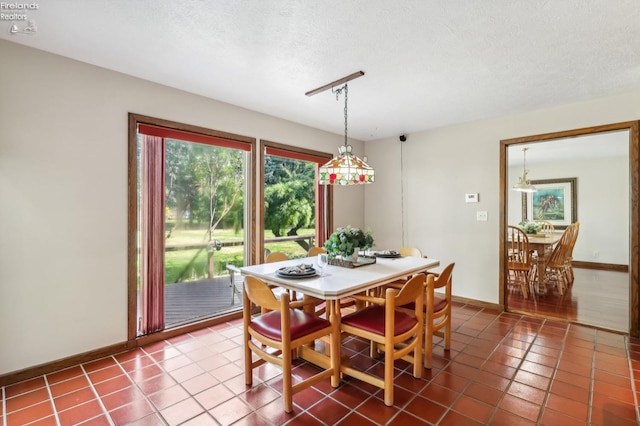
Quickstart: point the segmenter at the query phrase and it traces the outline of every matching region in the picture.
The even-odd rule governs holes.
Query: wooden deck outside
[[[170,284],[165,286],[165,327],[170,328],[198,320],[221,315],[242,309],[242,279],[236,279],[235,287],[238,291],[235,295],[232,302],[232,290],[229,275],[223,275],[215,278],[189,282]]]

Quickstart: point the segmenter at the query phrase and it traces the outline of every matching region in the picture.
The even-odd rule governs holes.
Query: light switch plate
[[[478,211],[476,212],[477,216],[477,221],[488,221],[488,215],[487,211]]]

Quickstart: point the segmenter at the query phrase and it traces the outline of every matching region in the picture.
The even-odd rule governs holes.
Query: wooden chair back
[[[548,261],[547,265],[553,267],[560,267],[565,264],[569,254],[571,247],[572,236],[574,232],[575,227],[571,223],[564,231],[560,239],[554,248]]]
[[[531,265],[531,252],[528,237],[522,229],[518,227],[509,225],[507,231],[506,251],[510,267],[530,269]]]
[[[433,336],[444,338],[444,350],[450,350],[451,346],[451,327],[452,305],[452,272],[456,263],[450,263],[436,276],[428,273],[426,281],[425,320],[425,345],[424,349],[425,357],[425,367],[430,369],[432,367],[433,345]],[[436,289],[444,289],[444,293],[440,292],[436,293]]]
[[[555,226],[550,222],[546,220],[536,220],[535,222],[541,225],[542,225],[542,227],[539,232],[542,234],[547,234],[554,233],[555,231]]]
[[[512,285],[519,285],[525,299],[528,297],[529,286],[529,273],[532,267],[532,257],[528,237],[524,231],[518,227],[509,225],[507,228],[507,234],[505,244],[506,248],[505,252],[507,256],[507,265],[506,276],[507,284]]]
[[[280,301],[277,299],[272,290],[266,283],[254,277],[245,276],[244,290],[250,302],[257,306],[265,308],[270,311],[274,310],[277,311],[281,309],[282,297]],[[289,303],[288,299],[285,303]]]
[[[289,259],[288,255],[282,252],[272,252],[267,255],[267,256],[265,260],[266,263],[270,263],[287,260]]]
[[[316,247],[311,247],[308,252],[308,256],[311,257],[316,256],[320,254],[324,254],[328,252],[322,247],[314,246]]]
[[[567,256],[565,262],[566,262],[565,266],[565,270],[567,278],[567,284],[570,285],[574,282],[574,274],[572,266],[573,255],[573,251],[577,240],[580,227],[580,222],[576,221],[573,225],[574,225],[572,232]]]
[[[403,247],[398,250],[399,254],[402,256],[404,256],[423,257],[422,253],[419,248],[413,247]]]
[[[571,265],[573,249],[577,240],[580,223],[576,222],[567,226],[561,238],[554,248],[547,264],[548,269],[556,280],[558,291],[562,296],[565,291],[573,281],[573,271]]]
[[[581,222],[577,221],[573,224],[573,227],[570,241],[568,254],[569,260],[571,260],[573,255],[573,250],[577,241],[578,235],[579,233],[580,223]]]

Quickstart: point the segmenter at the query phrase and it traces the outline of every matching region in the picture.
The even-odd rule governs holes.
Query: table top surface
[[[538,244],[551,245],[557,243],[561,238],[563,233],[554,232],[541,237],[533,236],[528,236],[529,244]]]
[[[395,258],[377,258],[376,263],[355,268],[350,268],[332,265],[327,265],[322,276],[317,275],[305,278],[288,278],[277,275],[276,272],[279,268],[301,264],[311,264],[316,267],[317,256],[249,266],[240,268],[243,275],[255,276],[270,284],[274,284],[282,287],[326,300],[334,300],[349,296],[363,291],[372,288],[392,282],[398,279],[436,267],[441,263],[436,259],[407,256]]]

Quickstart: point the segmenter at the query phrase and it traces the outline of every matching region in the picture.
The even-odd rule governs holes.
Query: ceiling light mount
[[[365,72],[359,71],[348,76],[306,93],[308,97],[331,88],[332,92],[336,94],[336,100],[338,100],[340,95],[344,93],[344,145],[339,147],[339,155],[330,160],[319,168],[319,183],[323,185],[355,185],[360,184],[373,183],[375,179],[374,169],[368,165],[365,161],[352,154],[352,147],[348,143],[348,81],[363,76]],[[335,88],[337,84],[343,84],[343,87]]]
[[[356,72],[327,84],[312,90],[305,93],[306,96],[312,96],[322,92],[329,89],[332,89],[337,86],[342,85],[350,81],[360,77],[364,75],[364,71],[358,71]]]

